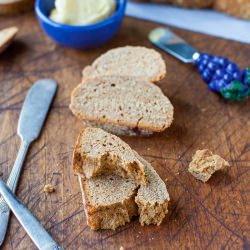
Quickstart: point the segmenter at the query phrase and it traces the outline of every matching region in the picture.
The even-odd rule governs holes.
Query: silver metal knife
[[[4,182],[3,182],[1,178],[0,179],[0,192],[20,223],[38,248],[40,250],[62,250],[62,249],[52,238],[30,211],[19,201],[18,201],[14,195]]]
[[[7,181],[7,185],[13,193],[15,193],[20,175],[24,161],[30,145],[34,140],[38,138],[51,104],[56,93],[57,85],[54,80],[47,79],[43,79],[38,81],[32,86],[27,95],[24,102],[19,119],[17,132],[20,137],[22,141],[17,157],[10,175]],[[4,200],[2,196],[0,198],[0,246],[2,245],[5,238],[6,233],[10,214],[10,210],[8,206]]]
[[[170,30],[166,28],[162,28],[160,27],[153,30],[149,33],[149,40],[156,46],[168,53],[172,55],[180,60],[185,63],[194,63],[195,59],[199,58],[199,52],[196,50],[190,45],[185,41]]]

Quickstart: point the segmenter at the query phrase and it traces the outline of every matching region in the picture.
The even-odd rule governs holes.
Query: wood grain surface
[[[123,137],[131,146],[152,163],[160,175],[166,182],[171,198],[171,202],[168,216],[161,226],[149,226],[141,227],[136,219],[131,223],[114,231],[104,231],[92,232],[86,225],[80,191],[76,177],[71,168],[72,149],[82,123],[73,116],[68,108],[71,90],[80,82],[82,68],[93,61],[97,56],[113,47],[127,45],[140,45],[152,47],[147,40],[147,34],[157,24],[126,18],[120,31],[114,40],[99,49],[88,51],[82,51],[64,48],[56,44],[44,35],[33,13],[11,18],[0,18],[0,28],[16,25],[20,30],[16,40],[0,57],[0,173],[5,181],[12,168],[20,143],[16,130],[20,110],[27,91],[38,78],[54,78],[59,84],[58,93],[40,138],[33,144],[26,161],[17,192],[18,197],[38,218],[55,239],[66,249],[104,249],[119,250],[121,246],[127,249],[250,249],[250,110],[250,100],[240,103],[228,103],[215,94],[209,91],[192,66],[184,65],[168,55],[163,55],[167,65],[168,77],[159,84],[165,94],[169,96],[175,108],[175,120],[171,128],[165,132],[148,138],[133,138]],[[172,29],[200,50],[229,57],[243,67],[250,66],[250,46],[231,41],[180,30]],[[194,179],[187,171],[187,167],[195,150],[208,148],[228,160],[231,165],[230,169],[216,173],[208,183],[204,184]],[[12,217],[3,250],[32,250],[36,248],[13,215]],[[56,185],[56,192],[48,195],[43,192],[44,185],[49,183]]]

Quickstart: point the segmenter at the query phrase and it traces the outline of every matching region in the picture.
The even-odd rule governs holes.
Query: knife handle
[[[17,157],[10,175],[7,182],[7,185],[13,193],[15,193],[18,182],[22,168],[23,164],[29,148],[30,143],[29,143],[22,141]],[[0,198],[0,218],[1,222],[0,229],[0,246],[1,246],[4,240],[6,233],[7,230],[10,213],[10,211],[8,206],[2,196]]]
[[[3,181],[0,178],[0,192],[6,201],[18,220],[26,231],[27,233],[33,241],[38,248],[40,250],[62,250],[62,249],[52,238],[40,223],[28,209],[19,201],[18,201],[14,195]]]
[[[219,56],[215,56],[205,53],[200,53],[200,55],[195,59],[195,63],[200,74],[205,83],[207,83],[209,89],[216,92],[221,94],[226,100],[235,101],[241,101],[247,98],[250,94],[250,69],[249,67],[242,70],[237,64],[231,61],[227,58]]]
[[[0,219],[0,223],[1,221],[0,228],[0,247],[1,247],[4,241],[8,226],[8,223],[10,215],[10,210],[6,203],[5,204],[5,200],[2,205],[4,209],[3,210],[1,206]],[[2,200],[2,197],[1,198]]]
[[[29,148],[30,143],[28,143],[24,141],[22,141],[17,157],[12,170],[9,177],[7,181],[7,185],[14,194],[16,190],[16,189],[19,179],[23,164]]]

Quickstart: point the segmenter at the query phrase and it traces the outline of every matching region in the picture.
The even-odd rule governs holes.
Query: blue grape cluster
[[[226,58],[217,56],[213,56],[208,54],[202,53],[195,61],[198,70],[201,75],[203,80],[208,84],[209,89],[213,91],[218,92],[225,98],[229,100],[238,101],[245,99],[250,93],[250,69],[241,70],[237,65]]]

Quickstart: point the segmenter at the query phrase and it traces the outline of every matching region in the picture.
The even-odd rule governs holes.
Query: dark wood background
[[[160,83],[160,87],[172,102],[175,108],[175,119],[172,127],[165,132],[149,138],[124,138],[131,146],[153,164],[159,174],[166,182],[171,198],[171,202],[168,216],[161,226],[149,226],[141,227],[136,219],[131,223],[114,231],[103,231],[93,232],[87,227],[77,178],[73,173],[71,167],[72,149],[81,125],[68,108],[71,90],[80,82],[82,68],[93,61],[97,56],[113,47],[128,45],[140,45],[152,47],[147,40],[147,34],[157,24],[126,18],[118,35],[108,44],[96,50],[84,51],[62,48],[45,36],[39,26],[33,13],[11,18],[0,18],[0,28],[16,25],[20,31],[14,43],[0,57],[0,172],[4,180],[8,178],[20,144],[16,131],[20,110],[27,91],[36,80],[42,78],[54,78],[59,84],[57,96],[40,138],[33,144],[26,161],[17,192],[18,197],[38,218],[55,239],[66,249],[114,249],[119,250],[122,245],[126,249],[250,249],[250,110],[250,100],[240,103],[228,103],[215,94],[209,91],[192,66],[184,65],[168,55],[163,54],[168,70],[167,78]],[[248,45],[181,30],[173,28],[176,32],[200,50],[229,57],[243,67],[250,66],[250,46]],[[228,160],[232,164],[230,168],[217,174],[206,184],[197,181],[186,170],[195,150],[208,148]],[[13,215],[3,250],[37,249]],[[57,186],[54,194],[45,194],[42,189],[47,182]]]

